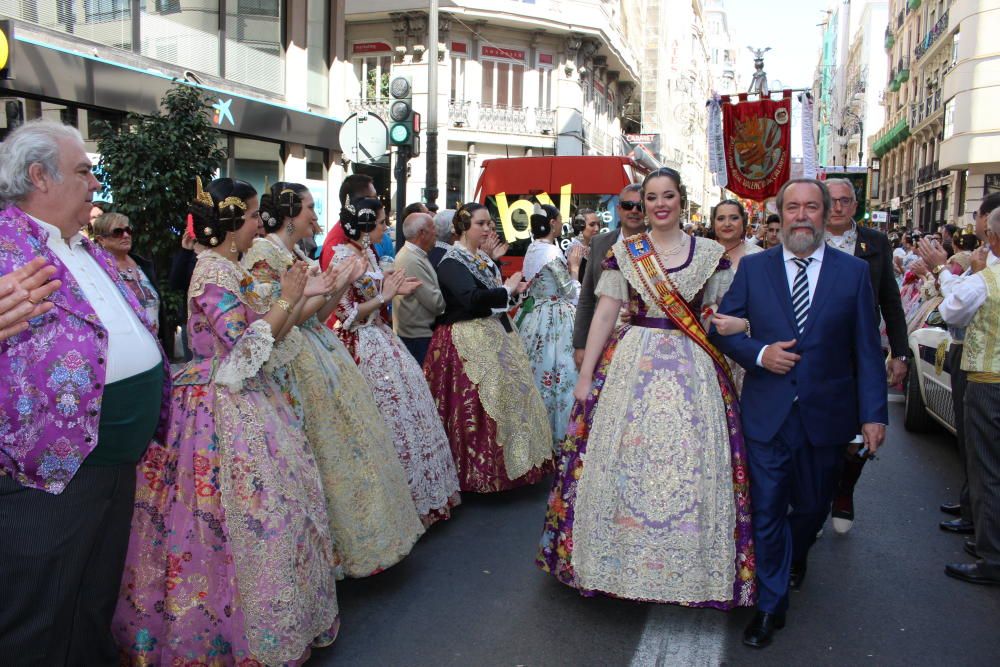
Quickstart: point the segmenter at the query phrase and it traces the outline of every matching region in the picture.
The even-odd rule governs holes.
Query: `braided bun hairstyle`
[[[234,232],[243,226],[248,200],[257,195],[255,188],[245,181],[229,178],[220,178],[212,181],[204,191],[199,192],[195,201],[190,204],[189,210],[196,242],[211,248],[219,247],[228,233]]]
[[[456,212],[453,219],[453,227],[456,235],[460,237],[471,228],[473,215],[480,209],[486,209],[485,205],[475,202],[470,202],[462,205]]]
[[[682,181],[681,174],[677,171],[668,167],[661,167],[647,174],[642,183],[642,193],[644,197],[648,183],[655,178],[664,177],[670,178],[674,183],[680,196],[682,211],[686,210],[687,204],[687,191],[685,186]]]
[[[303,206],[303,194],[309,190],[303,184],[279,181],[273,184],[268,192],[261,197],[260,204],[260,215],[267,233],[273,233],[281,230],[287,220],[296,217],[301,213]]]
[[[375,230],[378,218],[378,212],[382,207],[382,203],[378,198],[362,197],[354,197],[350,202],[342,206],[340,213],[340,222],[346,236],[353,241],[359,240],[363,234],[369,233]]]
[[[536,205],[534,212],[530,218],[530,224],[532,236],[535,239],[547,237],[551,233],[552,229],[560,215],[559,209],[552,205],[546,204],[544,205]]]

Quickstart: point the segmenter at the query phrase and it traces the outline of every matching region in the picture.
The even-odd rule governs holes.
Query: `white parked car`
[[[927,432],[936,421],[953,434],[956,430],[951,388],[950,370],[947,355],[952,340],[947,331],[938,327],[927,327],[915,330],[908,339],[912,354],[905,390],[904,426],[908,431]]]

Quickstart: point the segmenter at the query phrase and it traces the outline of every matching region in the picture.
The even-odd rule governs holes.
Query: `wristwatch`
[[[932,269],[931,272],[933,275],[938,276],[942,270],[946,269],[948,265],[944,264],[939,264]]]

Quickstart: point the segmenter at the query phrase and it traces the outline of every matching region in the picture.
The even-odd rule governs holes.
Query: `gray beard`
[[[819,231],[813,230],[813,237],[808,237],[802,234],[794,234],[791,238],[785,239],[783,233],[781,239],[784,247],[792,253],[797,255],[810,254],[818,248],[823,241],[823,232]]]

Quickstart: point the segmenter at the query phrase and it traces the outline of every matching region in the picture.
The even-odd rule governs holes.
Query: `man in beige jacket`
[[[423,284],[408,296],[396,295],[393,300],[393,316],[394,330],[418,362],[422,364],[430,343],[434,321],[445,309],[445,303],[435,272],[426,254],[434,247],[436,240],[436,231],[433,217],[426,213],[412,213],[403,221],[402,230],[405,243],[395,258],[395,269],[405,271],[407,276],[418,278]]]

